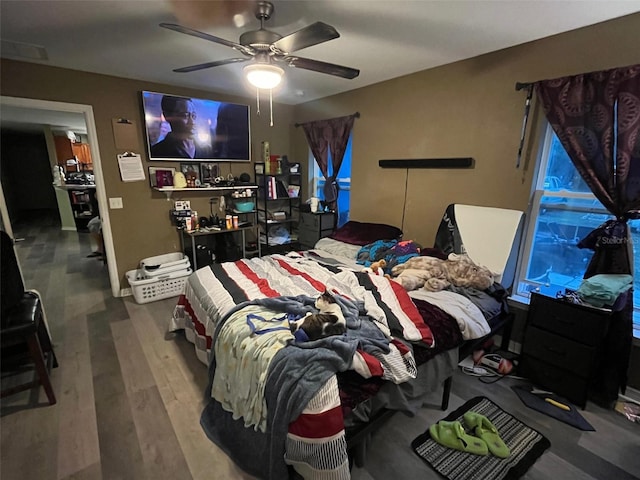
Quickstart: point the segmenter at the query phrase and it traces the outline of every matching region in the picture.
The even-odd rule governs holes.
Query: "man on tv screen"
[[[210,159],[212,152],[211,145],[196,142],[196,124],[197,114],[193,101],[189,98],[164,95],[161,102],[162,113],[172,130],[159,142],[150,147],[151,158],[179,158]]]

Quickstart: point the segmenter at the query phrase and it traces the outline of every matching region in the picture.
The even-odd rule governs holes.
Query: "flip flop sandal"
[[[446,447],[478,455],[488,455],[488,450],[487,445],[482,439],[467,434],[459,421],[451,422],[441,421],[436,424],[430,426],[429,431],[433,440]]]
[[[464,421],[469,428],[473,428],[475,435],[486,443],[489,451],[495,456],[501,458],[507,458],[510,454],[510,450],[500,437],[496,428],[485,416],[472,411],[469,411],[464,414]]]

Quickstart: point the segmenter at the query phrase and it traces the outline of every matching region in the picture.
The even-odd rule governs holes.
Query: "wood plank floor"
[[[17,236],[25,239],[16,245],[27,286],[41,293],[60,366],[51,373],[58,403],[50,407],[41,388],[1,399],[1,476],[2,480],[25,479],[250,479],[207,439],[199,424],[206,381],[206,367],[195,358],[192,345],[180,334],[167,333],[166,326],[173,309],[175,298],[139,305],[130,297],[122,299],[111,297],[106,265],[97,259],[85,257],[91,252],[88,234],[61,231],[52,220],[14,226]],[[485,395],[551,440],[552,446],[527,473],[526,479],[640,479],[640,424],[633,424],[618,413],[589,404],[583,415],[598,431],[585,433],[525,407],[508,386],[516,381],[508,378],[490,385],[459,373],[454,380],[450,411],[476,395]],[[353,468],[353,480],[434,479],[441,478],[410,450],[410,441],[447,413],[438,409],[440,391],[412,418],[399,413],[373,437],[365,468]]]

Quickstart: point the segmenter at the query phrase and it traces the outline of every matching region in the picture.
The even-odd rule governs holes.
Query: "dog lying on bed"
[[[290,323],[290,330],[299,341],[306,340],[316,340],[333,335],[340,335],[346,332],[346,321],[343,315],[340,307],[336,302],[335,298],[326,291],[315,300],[315,306],[319,311],[319,313],[309,313],[304,317],[299,320]],[[302,334],[303,331],[307,338]]]

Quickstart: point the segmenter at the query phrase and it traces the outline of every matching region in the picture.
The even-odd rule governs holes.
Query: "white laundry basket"
[[[146,258],[140,262],[140,266],[143,271],[144,278],[156,278],[163,277],[168,274],[183,271],[183,272],[191,268],[188,257],[183,253],[179,252],[177,253],[172,253]]]
[[[147,303],[180,295],[184,290],[185,283],[187,278],[192,272],[191,268],[181,270],[168,273],[152,278],[146,278],[143,268],[129,271],[125,274],[131,287],[135,301],[139,304]]]

